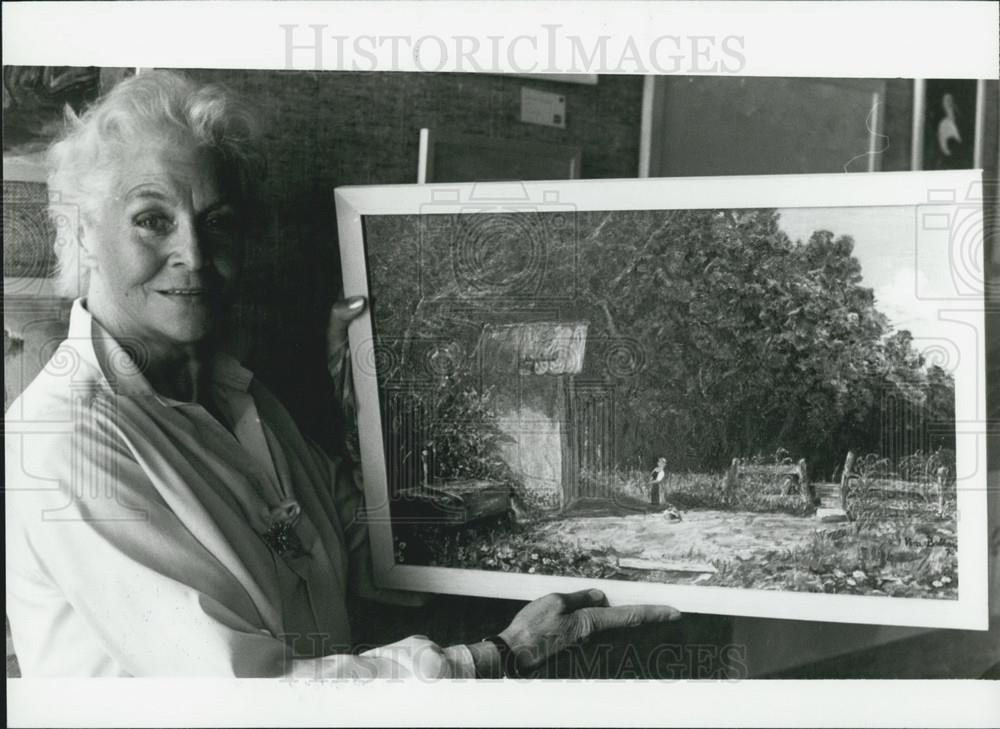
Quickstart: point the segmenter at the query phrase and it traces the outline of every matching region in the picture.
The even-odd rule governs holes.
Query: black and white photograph
[[[1000,485],[997,393],[1000,187],[1000,11],[991,2],[520,2],[464,1],[3,2],[4,450],[6,717],[10,726],[990,725],[987,690],[1000,675]]]

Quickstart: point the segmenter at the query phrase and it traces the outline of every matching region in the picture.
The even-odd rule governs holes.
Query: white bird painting
[[[945,93],[942,97],[942,106],[945,115],[938,124],[937,133],[938,144],[942,154],[949,157],[953,154],[949,145],[953,139],[957,144],[961,144],[962,140],[957,121],[957,108],[953,96],[949,93]]]

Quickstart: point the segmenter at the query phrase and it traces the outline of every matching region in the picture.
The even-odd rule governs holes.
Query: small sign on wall
[[[521,115],[520,120],[523,122],[561,128],[565,128],[565,96],[559,94],[540,91],[526,87],[521,87]]]

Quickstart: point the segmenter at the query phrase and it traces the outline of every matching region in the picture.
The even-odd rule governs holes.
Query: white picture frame
[[[930,296],[961,357],[955,368],[956,509],[963,517],[957,521],[958,593],[955,599],[930,599],[705,586],[396,564],[378,386],[372,347],[374,331],[371,308],[349,326],[365,492],[376,580],[380,586],[397,589],[529,600],[550,592],[566,592],[593,587],[603,589],[611,604],[666,603],[688,612],[831,622],[987,630],[988,612],[985,398],[985,344],[983,295],[968,275],[958,276],[951,296]],[[847,175],[784,175],[725,177],[340,187],[335,192],[345,296],[366,296],[378,311],[379,290],[370,290],[365,223],[367,216],[481,215],[507,212],[690,210],[749,208],[911,208],[919,219],[912,257],[900,256],[899,264],[920,270],[922,250],[942,250],[955,241],[947,222],[961,213],[966,226],[982,231],[982,172],[964,170],[943,172],[893,172]],[[414,260],[414,269],[393,272],[401,278],[421,275]]]

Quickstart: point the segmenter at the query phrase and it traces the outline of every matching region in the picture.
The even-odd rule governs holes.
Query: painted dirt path
[[[555,550],[572,546],[612,568],[618,577],[676,584],[703,584],[769,589],[947,599],[957,598],[957,575],[954,563],[954,520],[933,518],[917,520],[905,546],[896,534],[888,545],[878,530],[853,536],[849,524],[820,522],[813,516],[795,516],[782,513],[691,509],[683,513],[679,521],[662,512],[650,513],[646,504],[597,501],[573,506],[569,516],[532,526],[531,542]],[[861,553],[874,547],[889,549],[886,563],[862,569]],[[831,541],[817,555],[815,534],[822,533]],[[823,506],[835,504],[830,488],[821,490]]]
[[[554,547],[571,544],[583,550],[619,558],[625,557],[656,561],[709,562],[716,559],[747,559],[771,550],[797,547],[823,526],[811,517],[799,517],[783,514],[706,510],[685,511],[681,521],[672,521],[661,513],[569,518],[538,525],[535,533],[539,543]]]

